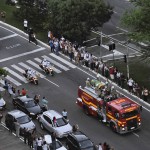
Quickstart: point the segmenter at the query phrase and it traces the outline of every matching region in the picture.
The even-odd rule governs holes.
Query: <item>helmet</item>
[[[31,71],[31,68],[28,68],[29,71]]]
[[[87,78],[88,81],[91,79]]]

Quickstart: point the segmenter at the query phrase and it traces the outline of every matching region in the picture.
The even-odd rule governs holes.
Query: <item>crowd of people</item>
[[[48,41],[51,51],[57,55],[59,55],[59,52],[61,52],[69,57],[70,61],[74,60],[76,65],[82,65],[99,74],[111,80],[117,84],[122,88],[126,88],[129,92],[141,98],[145,101],[147,102],[150,93],[148,89],[145,87],[140,87],[138,83],[134,80],[131,78],[128,79],[124,74],[124,73],[120,71],[117,67],[113,66],[110,66],[106,63],[101,60],[100,60],[87,51],[85,47],[83,46],[78,45],[75,41],[75,43],[71,43],[70,41],[65,39],[63,36],[59,39],[54,37],[51,31],[48,31]]]

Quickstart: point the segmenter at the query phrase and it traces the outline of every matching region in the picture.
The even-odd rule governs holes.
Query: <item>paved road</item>
[[[127,0],[106,0],[106,2],[110,4],[113,7],[114,13],[111,18],[109,22],[105,23],[102,28],[99,29],[99,31],[93,31],[94,35],[95,33],[94,37],[100,36],[101,35],[100,30],[103,34],[102,42],[102,46],[100,48],[96,45],[96,39],[93,38],[85,42],[87,47],[91,46],[87,50],[93,54],[103,59],[104,61],[113,60],[113,52],[108,50],[108,44],[112,42],[113,42],[116,44],[116,48],[114,51],[114,59],[122,59],[123,57],[123,55],[127,55],[128,52],[129,57],[132,57],[141,56],[141,49],[137,44],[136,46],[133,42],[131,43],[125,44],[127,40],[127,35],[125,35],[129,32],[126,29],[122,28],[120,22],[121,22],[121,18],[124,13],[127,9],[129,9],[133,8],[133,4],[131,3]],[[128,51],[127,49],[128,46]]]
[[[94,118],[86,116],[80,108],[76,106],[77,90],[78,86],[80,85],[84,86],[87,77],[93,78],[97,75],[85,68],[80,67],[73,65],[63,56],[57,57],[49,52],[47,46],[40,44],[38,47],[31,43],[29,44],[25,39],[20,36],[20,32],[14,30],[14,29],[5,35],[4,28],[0,28],[0,32],[3,31],[4,35],[1,35],[0,45],[1,47],[5,43],[6,47],[0,48],[0,52],[3,56],[3,58],[0,54],[0,67],[6,67],[9,69],[10,73],[8,80],[12,78],[14,79],[12,83],[16,85],[17,89],[21,89],[23,87],[28,89],[28,94],[33,97],[37,93],[41,95],[41,97],[45,96],[49,101],[49,108],[54,109],[60,112],[65,108],[67,109],[70,122],[72,125],[78,123],[81,130],[85,132],[95,143],[103,142],[106,141],[115,147],[116,150],[128,150],[126,149],[138,150],[142,149],[146,150],[150,150],[149,140],[150,136],[149,134],[150,130],[149,118],[150,109],[148,105],[139,100],[135,97],[118,88],[117,89],[127,96],[130,97],[144,106],[144,109],[142,115],[142,122],[143,120],[142,129],[138,131],[124,135],[119,135],[114,133],[107,127],[100,123]],[[41,59],[46,56],[52,60],[55,66],[56,70],[56,74],[54,77],[46,76],[38,67],[37,69],[38,62],[37,60]],[[25,82],[22,78],[22,70],[26,68],[27,65],[33,68],[41,74],[38,86]],[[8,95],[4,95],[4,98],[7,102],[7,109],[5,113],[10,110],[13,109],[11,99]],[[15,33],[19,35],[12,37],[7,40],[3,38],[14,34]],[[20,46],[16,47],[12,46],[17,42]],[[37,121],[36,122],[38,131],[42,132],[39,128]],[[6,46],[11,46],[11,49],[7,50]],[[5,28],[10,29],[6,25]],[[26,36],[22,34],[24,38]],[[102,78],[101,80],[106,80]]]
[[[1,125],[0,126],[0,150],[30,150],[30,148],[22,142],[23,141],[19,139],[14,135],[9,132],[8,131],[8,130]]]

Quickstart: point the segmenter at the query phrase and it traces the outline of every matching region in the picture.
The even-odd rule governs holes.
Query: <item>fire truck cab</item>
[[[108,97],[107,101],[106,99],[104,100],[96,93],[94,88],[92,87],[86,87],[82,88],[81,85],[78,90],[78,97],[76,102],[79,106],[83,108],[84,112],[88,115],[91,115],[96,117],[104,123],[109,124],[109,126],[112,130],[121,134],[122,134],[136,130],[140,128],[141,126],[141,118],[140,114],[141,110],[139,105],[130,99],[125,97],[118,98],[113,100]]]

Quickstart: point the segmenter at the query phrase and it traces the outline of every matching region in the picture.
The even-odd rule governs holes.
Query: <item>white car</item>
[[[61,138],[68,136],[68,134],[72,132],[72,127],[64,117],[59,113],[54,110],[50,110],[43,112],[43,114],[38,117],[38,122],[39,120],[40,126],[43,130],[44,129],[48,130],[50,132],[54,132],[56,133],[56,137]],[[56,119],[56,123],[54,124],[53,120],[54,116]]]
[[[44,139],[49,146],[51,150],[53,148],[52,144],[52,140],[51,135],[44,135]],[[59,140],[56,139],[56,150],[67,150],[62,144]]]

